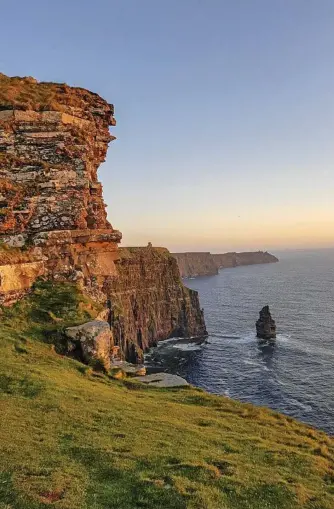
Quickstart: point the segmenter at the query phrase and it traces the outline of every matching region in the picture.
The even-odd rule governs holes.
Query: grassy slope
[[[41,284],[33,295],[2,314],[0,336],[0,509],[32,509],[52,506],[63,509],[106,509],[156,508],[177,509],[272,508],[289,509],[300,508],[329,509],[334,507],[333,439],[280,414],[220,397],[211,396],[197,389],[162,390],[151,388],[140,388],[133,383],[110,380],[107,376],[96,374],[78,362],[59,356],[51,345],[43,343],[44,329],[51,330],[84,320],[98,311],[70,285],[59,285],[52,289],[49,284]]]

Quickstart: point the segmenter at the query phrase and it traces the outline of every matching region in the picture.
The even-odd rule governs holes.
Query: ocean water
[[[218,276],[207,277],[185,280],[185,285],[199,292],[201,304],[204,309],[209,336],[204,342],[187,342],[180,340],[166,340],[147,354],[146,363],[151,370],[161,370],[181,375],[194,385],[216,394],[223,394],[236,399],[270,407],[328,432],[334,435],[334,250],[284,252],[278,253],[279,263],[239,267],[221,270]],[[260,309],[267,303],[276,322],[278,335],[275,344],[260,344],[256,337],[255,325]]]

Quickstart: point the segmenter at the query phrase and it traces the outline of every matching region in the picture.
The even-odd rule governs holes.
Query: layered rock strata
[[[74,281],[92,297],[101,302],[111,299],[118,306],[111,309],[115,317],[115,343],[128,360],[142,361],[143,351],[157,341],[175,335],[186,337],[206,334],[204,321],[197,294],[183,287],[175,261],[166,250],[158,250],[151,247],[134,250],[117,250],[122,235],[108,222],[100,184],[97,175],[98,167],[105,159],[109,142],[115,138],[108,129],[115,125],[114,108],[99,96],[84,89],[71,87],[64,84],[40,83],[31,78],[8,78],[0,73],[0,304],[10,305],[30,290],[35,280],[40,276],[58,281]]]
[[[0,302],[11,301],[30,287],[34,279],[42,273],[59,280],[66,279],[81,280],[84,285],[97,293],[103,282],[103,278],[115,272],[114,262],[117,258],[117,245],[121,239],[121,234],[112,228],[107,219],[102,193],[102,187],[97,178],[97,168],[105,160],[108,144],[114,138],[109,131],[109,126],[115,126],[114,108],[97,95],[80,88],[72,88],[62,84],[39,83],[31,78],[9,78],[0,74],[0,227],[1,241],[5,246],[24,249],[30,260],[21,275],[21,267],[5,267],[0,255],[2,279],[0,283]]]
[[[113,314],[113,327],[115,344],[119,344],[130,362],[142,362],[142,352],[155,345],[160,340],[169,337],[202,337],[207,335],[203,313],[200,307],[197,292],[186,288],[182,283],[176,261],[167,249],[150,247],[143,248],[119,248],[120,259],[116,262],[117,276],[106,280],[104,291],[111,298]]]

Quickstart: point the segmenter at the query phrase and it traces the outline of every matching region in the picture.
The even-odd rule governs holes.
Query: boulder
[[[65,334],[70,340],[78,345],[81,351],[83,361],[96,367],[100,367],[104,370],[109,370],[111,365],[111,360],[114,343],[112,333],[109,324],[105,321],[96,320],[74,327],[70,327],[65,330]]]
[[[256,323],[256,327],[257,337],[261,339],[267,340],[276,338],[276,327],[275,320],[272,318],[268,304],[261,309],[259,318]]]
[[[187,381],[181,377],[177,375],[173,375],[168,373],[158,373],[152,374],[146,376],[142,376],[134,377],[133,380],[144,383],[150,386],[165,388],[187,386],[189,385]]]
[[[113,359],[111,366],[111,370],[115,372],[117,372],[117,370],[122,370],[122,371],[126,377],[142,376],[146,375],[146,368],[144,365],[132,364],[128,362],[120,360],[117,360]]]

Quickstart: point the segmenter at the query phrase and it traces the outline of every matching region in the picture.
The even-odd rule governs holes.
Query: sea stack
[[[261,309],[259,318],[256,323],[257,337],[265,340],[274,339],[276,338],[276,327],[275,320],[272,319],[268,304]]]

